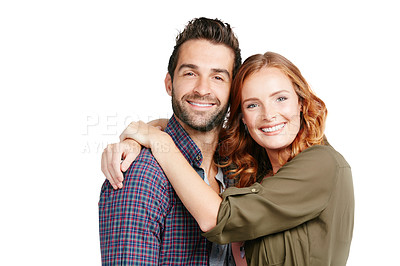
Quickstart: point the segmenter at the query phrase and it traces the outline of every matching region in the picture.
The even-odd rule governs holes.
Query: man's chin
[[[189,126],[193,129],[197,131],[204,132],[208,132],[212,130],[217,126],[214,125],[187,125]]]
[[[177,116],[175,113],[175,116],[181,123],[184,127],[188,127],[191,129],[202,132],[207,132],[212,130],[217,126],[214,122],[216,121],[210,121],[212,122],[206,121],[204,121],[204,119],[199,120],[192,117],[188,118],[189,117],[183,117]]]
[[[185,124],[191,128],[198,131],[205,132],[213,130],[216,126],[215,124],[211,122],[207,123],[203,123],[195,121],[191,120],[193,121],[184,121]]]
[[[212,112],[207,113],[203,112],[195,113],[197,112],[191,112],[183,108],[178,105],[173,106],[173,110],[175,115],[179,120],[181,122],[189,127],[194,130],[202,132],[207,132],[213,130],[218,127],[221,126],[224,120],[226,113],[220,110],[217,112]]]

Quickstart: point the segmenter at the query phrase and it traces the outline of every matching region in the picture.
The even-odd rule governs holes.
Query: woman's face
[[[301,104],[290,79],[282,72],[278,69],[273,67],[266,67],[246,78],[243,84],[241,99],[243,118],[243,122],[247,125],[249,133],[254,140],[268,152],[273,150],[278,151],[287,147],[293,142],[300,128],[300,120]]]

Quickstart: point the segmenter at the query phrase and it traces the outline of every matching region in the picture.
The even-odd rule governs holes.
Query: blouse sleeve
[[[261,183],[256,183],[249,187],[243,188],[229,188],[222,194],[223,200],[219,210],[216,227],[202,234],[212,242],[225,243],[248,240],[290,229],[316,217],[322,212],[327,205],[337,178],[338,166],[331,147],[315,145],[298,154],[294,159],[287,163],[273,176],[265,178]]]

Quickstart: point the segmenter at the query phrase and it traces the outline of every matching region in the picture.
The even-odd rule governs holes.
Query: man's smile
[[[189,104],[197,107],[210,107],[215,105],[216,104],[210,103],[195,102],[193,101],[187,101]]]

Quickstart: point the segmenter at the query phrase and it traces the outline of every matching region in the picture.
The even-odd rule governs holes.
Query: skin
[[[277,172],[282,165],[278,159],[278,154],[285,155],[284,151],[294,140],[300,128],[300,122],[301,104],[290,79],[277,68],[263,68],[246,79],[243,85],[241,97],[241,102],[243,117],[243,122],[247,125],[249,133],[256,142],[265,148],[273,166],[273,171]],[[162,167],[179,197],[198,223],[202,231],[208,231],[215,227],[219,208],[222,201],[217,190],[207,186],[188,163],[176,147],[169,135],[142,122],[134,122],[121,134],[121,139],[131,138],[152,149],[153,154]],[[193,87],[197,89],[188,92],[184,89],[178,92],[175,89],[186,83],[200,83],[202,78],[196,77],[197,73],[192,73],[192,67],[183,66],[182,73],[174,73],[181,77],[173,84],[168,74],[165,80],[167,91],[175,100],[174,104],[179,106],[181,112],[187,112],[186,123],[181,123],[189,133],[196,127],[188,124],[200,124],[204,122],[201,115],[203,108],[214,109],[223,108],[221,103],[212,97],[194,96],[193,92],[199,93],[199,86],[181,86],[184,88]],[[246,265],[246,261],[235,253],[235,262],[239,265]],[[206,78],[207,83],[213,83],[220,78]],[[209,121],[219,112],[209,112]],[[233,248],[238,251],[241,243],[233,243]],[[200,104],[193,103],[194,100],[200,100]],[[167,149],[160,149],[160,147],[167,147]],[[218,91],[213,94],[218,95]],[[192,132],[193,136],[197,132]]]
[[[243,115],[243,122],[248,125],[249,132],[258,144],[265,148],[272,162],[274,173],[282,166],[278,160],[278,153],[286,150],[298,133],[300,126],[300,117],[301,105],[290,80],[279,70],[275,68],[265,68],[248,77],[245,81],[241,97]],[[179,197],[196,220],[202,231],[208,231],[215,227],[219,207],[222,200],[215,191],[205,184],[179,152],[169,135],[155,128],[141,122],[132,124],[132,126],[128,131],[133,134],[129,136],[143,145],[152,149],[153,154],[164,170]],[[277,127],[270,132],[263,132],[263,129],[277,126],[277,124],[284,127]],[[162,151],[155,147],[166,146],[169,149]]]
[[[175,72],[173,81],[168,73],[165,79],[165,85],[167,93],[172,97],[174,115],[202,152],[203,158],[201,166],[208,177],[214,177],[217,173],[217,168],[213,162],[213,158],[218,142],[218,137],[220,129],[228,107],[229,95],[231,86],[234,57],[233,51],[229,48],[220,44],[216,45],[206,40],[191,40],[186,42],[181,46],[180,54]],[[215,178],[209,178],[210,187],[215,191],[219,193],[219,185]]]
[[[191,40],[184,43],[181,47],[180,54],[176,68],[174,72],[174,78],[173,83],[169,74],[166,75],[165,84],[167,92],[172,98],[173,109],[175,115],[182,123],[185,129],[195,130],[201,132],[214,133],[215,129],[219,130],[228,108],[229,91],[231,82],[233,55],[229,49],[222,45],[214,45],[207,41],[203,40]]]
[[[167,92],[172,98],[172,103],[175,117],[197,145],[202,152],[203,158],[201,166],[208,177],[209,187],[200,177],[193,180],[188,179],[189,182],[171,183],[177,191],[183,191],[185,187],[196,188],[200,187],[211,192],[207,198],[200,194],[196,200],[211,207],[207,209],[208,217],[204,216],[204,220],[212,221],[210,226],[215,225],[215,220],[221,200],[219,196],[220,188],[218,183],[214,178],[217,172],[217,168],[213,161],[213,157],[218,143],[218,136],[229,105],[229,96],[232,78],[234,54],[231,49],[223,45],[216,45],[204,40],[192,40],[184,43],[181,47],[177,66],[174,72],[174,81],[168,73],[165,79],[165,87]],[[102,157],[102,171],[115,189],[122,188],[123,176],[121,172],[126,170],[138,153],[137,143],[133,143],[130,138],[135,139],[144,146],[152,148],[153,155],[158,159],[168,161],[168,156],[171,155],[179,159],[169,164],[169,169],[163,169],[166,174],[172,172],[181,171],[199,176],[187,162],[175,145],[169,135],[140,121],[136,123],[131,123],[125,131],[120,135],[121,143],[113,144],[104,151]],[[176,192],[188,209],[193,209],[192,215],[200,216],[200,212],[196,212],[196,206],[191,206],[187,193]],[[235,256],[236,265],[246,265],[244,258]],[[121,156],[126,156],[120,168],[118,166]],[[166,127],[165,121],[163,121],[162,129]],[[161,139],[155,136],[161,133]],[[239,250],[240,244],[234,247]],[[155,140],[153,143],[148,140]]]
[[[275,173],[281,166],[278,159],[278,154],[292,143],[300,129],[300,120],[301,104],[291,81],[283,72],[276,68],[270,67],[265,67],[252,75],[246,79],[243,85],[241,97],[242,99],[241,103],[243,116],[243,122],[247,125],[250,135],[260,146],[264,147],[270,159]],[[287,160],[288,153],[283,153],[284,157]]]
[[[175,116],[200,149],[203,156],[203,161],[201,165],[208,177],[215,177],[217,169],[213,162],[213,155],[217,145],[220,126],[227,110],[233,69],[234,53],[230,48],[220,44],[214,44],[205,40],[190,40],[181,45],[177,66],[174,72],[174,81],[168,73],[165,79],[165,89],[172,99]],[[140,151],[140,146],[136,143],[131,141],[108,145],[102,155],[102,171],[115,189],[122,188],[123,175]],[[209,178],[210,185],[216,192],[220,188],[215,178]],[[165,120],[161,126],[165,128]],[[120,158],[124,158],[122,164]]]

